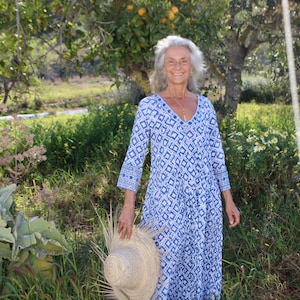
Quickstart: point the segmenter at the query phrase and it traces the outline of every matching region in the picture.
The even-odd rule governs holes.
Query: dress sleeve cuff
[[[131,190],[135,192],[137,192],[138,187],[142,172],[142,170],[130,165],[123,164],[122,168],[121,169],[117,184],[118,187],[122,189],[126,189]]]
[[[231,189],[230,182],[228,177],[228,173],[226,172],[222,172],[217,175],[217,179],[219,186],[220,190],[223,191]]]

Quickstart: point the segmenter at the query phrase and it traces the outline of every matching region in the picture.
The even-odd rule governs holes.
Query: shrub
[[[244,102],[248,103],[252,101],[259,103],[269,104],[271,103],[280,102],[289,104],[291,102],[290,99],[289,84],[285,81],[279,82],[275,82],[265,77],[257,75],[259,76],[243,76],[242,92],[241,93],[240,102]]]
[[[297,168],[298,156],[297,152],[295,135],[293,131],[281,131],[258,124],[252,128],[250,126],[246,127],[242,122],[227,118],[222,125],[222,129],[224,148],[233,191],[237,200],[247,203],[256,200],[257,209],[264,208],[264,203],[258,203],[260,195],[266,195],[270,194],[270,190],[273,186],[280,191],[282,195],[288,195],[297,185],[297,179],[295,176],[295,168]]]
[[[51,129],[40,123],[35,123],[32,130],[36,143],[42,143],[47,150],[47,161],[41,166],[47,170],[61,168],[65,170],[82,170],[88,161],[101,160],[106,161],[108,156],[117,154],[121,162],[127,149],[130,133],[134,119],[135,107],[125,103],[116,105],[106,105],[100,108],[93,109],[87,114],[79,119],[75,122],[71,118],[65,125],[59,122],[55,123]]]
[[[34,137],[30,132],[30,128],[24,125],[22,121],[16,118],[4,125],[0,130],[0,165],[3,169],[3,177],[10,176],[14,183],[18,183],[21,179],[34,169],[38,164],[47,159],[45,155],[46,150],[45,148],[34,143]]]

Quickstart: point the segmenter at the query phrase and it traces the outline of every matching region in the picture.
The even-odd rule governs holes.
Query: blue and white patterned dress
[[[161,252],[161,269],[162,274],[152,299],[167,300],[190,300],[219,299],[221,291],[222,267],[222,205],[220,191],[230,189],[229,181],[218,126],[214,109],[211,103],[207,98],[198,95],[198,102],[197,109],[194,115],[188,122],[184,122],[168,105],[159,95],[156,94],[145,98],[140,102],[133,128],[130,144],[119,176],[118,187],[136,191],[141,178],[144,160],[148,150],[149,141],[151,152],[151,168],[150,177],[144,203],[141,225],[150,226],[159,232],[155,238],[156,243]]]

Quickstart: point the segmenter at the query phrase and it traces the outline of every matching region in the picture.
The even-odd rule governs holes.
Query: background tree
[[[120,72],[132,78],[148,93],[149,89],[147,85],[148,73],[152,66],[153,48],[159,39],[169,34],[179,34],[192,39],[204,49],[208,49],[217,42],[217,34],[221,25],[219,20],[223,14],[227,4],[227,0],[218,1],[214,0],[202,1],[179,0],[175,1],[154,1],[147,0],[131,1],[109,0],[47,1],[35,0],[33,6],[30,0],[21,2],[8,2],[0,0],[1,24],[0,22],[1,42],[6,45],[1,49],[0,76],[2,89],[5,93],[3,102],[7,101],[9,92],[14,86],[29,85],[31,76],[37,73],[41,68],[45,69],[44,63],[49,53],[55,53],[62,75],[67,76],[71,72],[83,72],[82,66],[86,64],[93,67],[94,74],[106,73],[115,78],[120,80]]]
[[[33,76],[45,77],[49,71],[49,64],[47,58],[52,55],[51,68],[55,70],[55,76],[66,78],[71,74],[88,72],[96,75],[107,74],[118,83],[126,78],[131,78],[140,86],[145,93],[149,93],[148,76],[152,68],[154,47],[158,40],[169,34],[177,34],[192,39],[203,51],[210,66],[211,72],[226,86],[225,103],[235,111],[241,94],[242,71],[245,66],[245,60],[263,43],[283,42],[280,0],[255,0],[251,1],[235,0],[209,0],[205,1],[195,0],[152,1],[148,0],[125,1],[119,0],[58,0],[48,1],[42,0],[10,1],[0,0],[0,78],[1,87],[0,92],[4,94],[3,102],[7,102],[9,92],[15,87],[23,95],[30,84]],[[290,1],[293,20],[298,20],[299,11],[297,2]]]
[[[228,0],[215,1],[217,0],[199,1],[182,0],[166,1],[152,1],[148,0],[126,1],[115,0],[111,2],[111,8],[105,16],[107,22],[104,26],[105,32],[110,32],[112,38],[110,43],[104,51],[99,51],[103,56],[102,61],[110,63],[106,67],[106,69],[114,72],[114,75],[121,70],[126,76],[134,79],[142,88],[147,94],[149,91],[149,86],[148,81],[149,73],[153,66],[154,47],[159,39],[171,34],[177,34],[191,39],[200,46],[203,51],[208,51],[218,43],[218,33],[222,25],[219,21],[224,14]]]
[[[242,83],[242,72],[246,57],[252,54],[254,50],[258,48],[262,44],[266,44],[265,49],[267,49],[267,45],[271,44],[273,48],[278,43],[282,44],[284,41],[284,35],[282,27],[281,0],[276,0],[254,1],[234,0],[230,3],[226,32],[224,32],[226,64],[225,77],[225,103],[230,106],[233,110],[237,110],[238,101],[240,100]],[[291,14],[294,20],[298,22],[299,12],[297,2],[290,1]]]

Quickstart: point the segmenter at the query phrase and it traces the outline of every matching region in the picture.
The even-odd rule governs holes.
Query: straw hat
[[[94,245],[94,249],[103,262],[103,276],[105,280],[102,283],[102,291],[106,296],[107,299],[129,300],[149,300],[153,294],[160,274],[159,251],[156,246],[153,239],[154,233],[146,227],[134,226],[130,240],[121,240],[115,224],[114,225],[110,218],[108,228],[103,226],[103,231],[108,252],[107,256],[98,245]]]

